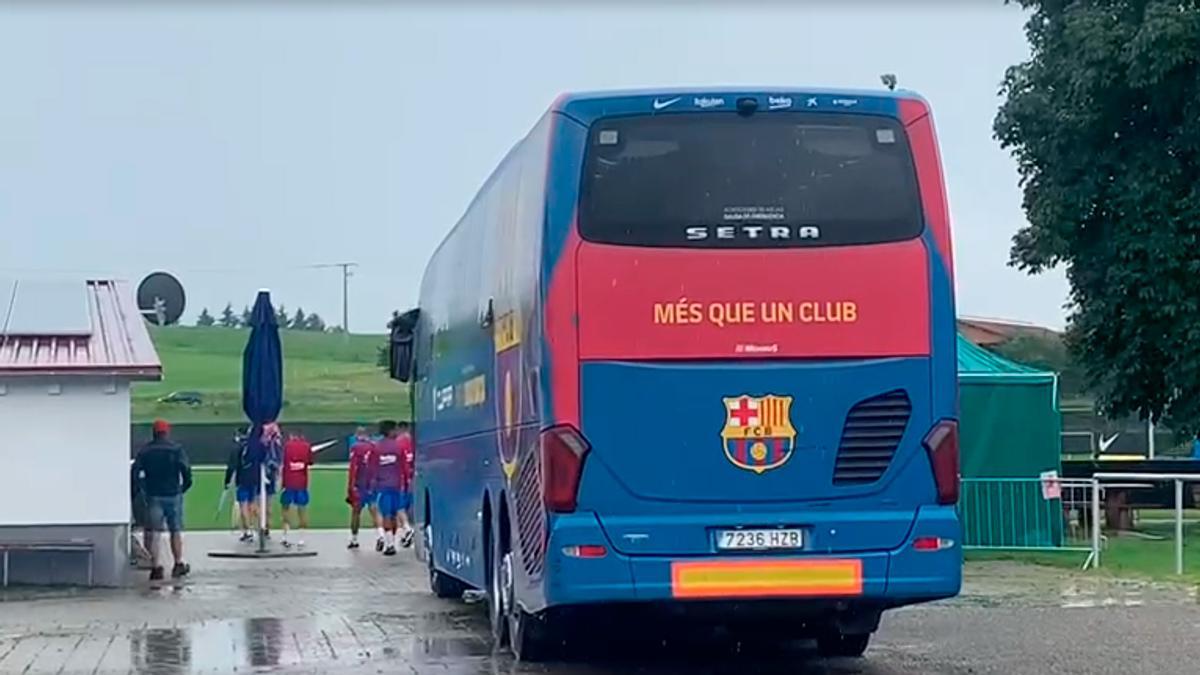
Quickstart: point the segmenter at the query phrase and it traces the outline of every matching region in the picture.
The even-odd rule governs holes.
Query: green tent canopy
[[[1062,540],[1060,502],[1043,499],[1039,477],[1045,471],[1061,472],[1061,419],[1057,401],[1057,375],[1004,359],[958,336],[958,355],[961,474],[964,480],[960,502],[966,545],[1005,547],[1055,546]]]

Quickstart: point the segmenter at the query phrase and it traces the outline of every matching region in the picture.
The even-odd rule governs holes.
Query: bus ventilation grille
[[[833,481],[835,485],[861,485],[878,481],[887,470],[906,429],[911,413],[911,403],[906,391],[896,390],[857,403],[848,413],[843,430],[836,462]]]
[[[546,516],[543,499],[540,449],[536,437],[532,443],[525,443],[524,450],[519,458],[516,479],[516,494],[515,498],[517,534],[521,545],[521,560],[527,575],[535,579],[540,578],[544,567],[546,548]]]

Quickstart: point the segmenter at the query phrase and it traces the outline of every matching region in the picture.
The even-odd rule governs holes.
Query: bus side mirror
[[[390,330],[388,360],[389,374],[392,379],[407,383],[413,381],[415,373],[415,335],[419,314],[419,309],[414,309],[397,316],[389,323]]]

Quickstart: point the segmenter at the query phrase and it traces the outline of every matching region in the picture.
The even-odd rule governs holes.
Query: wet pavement
[[[226,533],[190,536],[194,576],[184,583],[97,591],[10,591],[0,595],[0,673],[156,673],[297,672],[326,673],[552,673],[569,674],[780,673],[908,675],[954,673],[1195,673],[1200,654],[1196,589],[1123,580],[1009,563],[969,564],[964,595],[952,601],[889,613],[864,660],[822,660],[805,645],[756,646],[709,635],[662,640],[618,641],[602,626],[568,662],[530,667],[492,654],[482,609],[478,604],[438,601],[427,592],[422,568],[409,554],[387,559],[367,550],[346,552],[342,535],[324,534],[312,538],[318,557],[286,560],[220,560],[203,557],[203,551],[233,547]]]

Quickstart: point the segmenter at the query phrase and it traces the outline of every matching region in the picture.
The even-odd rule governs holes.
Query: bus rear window
[[[747,248],[862,244],[906,240],[921,234],[923,220],[914,170],[903,128],[896,120],[876,116],[803,113],[758,114],[747,118],[729,112],[615,118],[600,121],[591,128],[581,191],[580,234],[588,241],[627,245]]]

